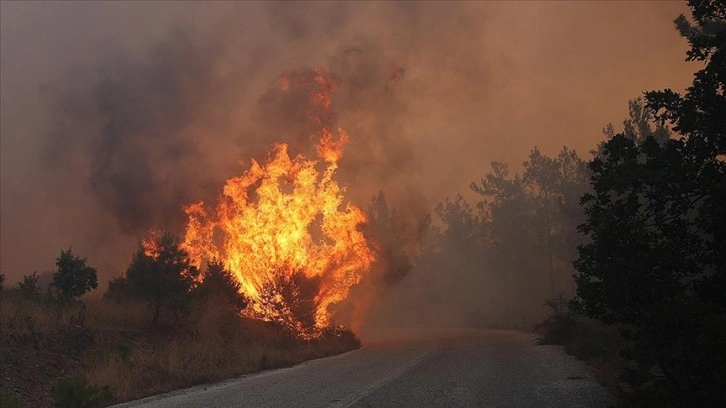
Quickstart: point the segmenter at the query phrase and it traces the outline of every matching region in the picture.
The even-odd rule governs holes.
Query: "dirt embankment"
[[[98,302],[61,308],[41,299],[29,300],[3,294],[0,300],[0,405],[40,408],[54,406],[53,389],[61,378],[87,378],[87,387],[79,390],[88,397],[104,400],[100,405],[107,405],[207,382],[211,382],[261,370],[293,365],[306,360],[337,354],[357,348],[361,345],[351,331],[330,328],[318,339],[303,341],[268,323],[233,316],[220,309],[209,308],[178,321],[168,320],[165,325],[153,328],[149,326],[148,311],[144,305],[122,305],[106,302]],[[108,391],[112,397],[99,397]]]

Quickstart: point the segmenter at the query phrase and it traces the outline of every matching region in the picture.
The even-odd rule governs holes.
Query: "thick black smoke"
[[[212,69],[217,56],[207,47],[202,46],[188,31],[175,30],[166,42],[156,45],[144,59],[138,60],[118,52],[90,69],[69,73],[60,81],[45,87],[44,94],[54,110],[54,121],[43,152],[44,162],[48,169],[62,170],[75,156],[80,155],[87,159],[87,184],[101,206],[114,215],[123,231],[137,235],[151,228],[169,228],[178,220],[182,204],[208,197],[214,180],[205,170],[206,164],[198,146],[205,141],[186,132],[199,115],[205,113],[203,105],[215,88]]]

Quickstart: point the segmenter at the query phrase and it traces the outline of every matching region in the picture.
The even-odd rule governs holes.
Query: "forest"
[[[594,368],[597,378],[628,407],[714,407],[726,400],[726,169],[726,4],[717,0],[689,0],[691,16],[677,16],[675,27],[689,47],[685,59],[699,66],[685,92],[647,89],[627,102],[628,117],[603,126],[601,142],[585,153],[564,146],[551,156],[535,145],[521,163],[493,162],[481,165],[483,175],[473,175],[469,190],[443,200],[421,217],[412,217],[408,208],[396,206],[384,190],[373,196],[364,211],[367,221],[352,224],[370,243],[371,255],[349,255],[324,267],[339,273],[343,264],[371,266],[370,273],[355,277],[321,306],[323,295],[330,286],[327,276],[286,264],[265,272],[265,285],[246,288],[235,263],[209,254],[223,253],[175,231],[155,233],[141,240],[126,269],[107,283],[99,281],[97,269],[72,247],[60,251],[52,271],[25,275],[19,283],[10,285],[0,273],[2,364],[14,367],[13,381],[2,380],[0,407],[29,406],[90,407],[101,406],[352,350],[362,346],[355,332],[366,324],[387,327],[487,327],[537,331],[541,344],[559,344]],[[335,147],[345,136],[323,140]],[[293,168],[305,168],[306,163],[293,161]],[[349,209],[339,217],[359,213]]]

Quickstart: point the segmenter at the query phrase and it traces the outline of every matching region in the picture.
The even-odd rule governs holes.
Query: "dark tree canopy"
[[[67,250],[62,250],[59,256],[56,260],[57,271],[53,274],[52,282],[52,286],[56,288],[61,299],[67,300],[79,297],[93,289],[97,288],[97,272],[95,268],[88,266],[86,258],[81,258],[77,255],[73,254],[71,247]]]
[[[662,121],[657,121],[654,114],[642,97],[639,97],[628,101],[628,117],[623,122],[623,130],[621,134],[633,140],[637,143],[642,143],[646,138],[652,137],[661,144],[666,142],[671,136],[671,132],[667,125]],[[610,122],[603,130],[603,134],[608,141],[617,134],[614,126]],[[604,142],[597,147],[600,149],[593,152],[596,156],[601,152]]]
[[[224,266],[220,260],[213,259],[208,262],[206,271],[203,276],[203,281],[195,290],[195,294],[201,302],[220,302],[231,311],[237,314],[241,312],[248,304],[248,300],[241,291],[241,285]]]
[[[676,26],[681,35],[687,40],[691,48],[687,53],[686,61],[697,61],[705,63],[705,67],[694,74],[694,80],[684,96],[670,89],[646,92],[646,96],[649,106],[656,112],[659,119],[671,122],[675,131],[682,135],[692,154],[697,154],[705,160],[712,159],[719,155],[726,154],[726,45],[726,4],[719,0],[690,0],[689,4],[692,11],[693,23],[682,15],[675,20]]]
[[[694,75],[694,82],[683,96],[670,90],[646,92],[646,100],[658,120],[671,123],[676,134],[669,140],[659,141],[652,134],[641,140],[624,134],[615,136],[603,145],[602,153],[591,162],[593,192],[584,195],[582,201],[587,219],[580,229],[591,241],[579,247],[576,306],[589,316],[631,327],[637,365],[630,376],[632,384],[646,391],[641,395],[661,395],[648,391],[667,384],[668,400],[679,406],[710,406],[726,399],[723,380],[726,376],[726,268],[726,166],[723,155],[726,151],[726,99],[724,95],[726,32],[726,3],[719,1],[690,1],[694,24],[681,15],[676,21],[677,28],[692,46],[686,60],[704,61],[706,66]],[[653,366],[663,373],[662,379],[656,375]],[[665,402],[650,401],[646,403],[660,405]]]
[[[172,312],[176,316],[185,310],[199,274],[198,270],[191,262],[187,253],[180,246],[179,238],[170,234],[164,234],[153,242],[153,252],[140,246],[133,259],[126,273],[128,288],[133,294],[133,296],[149,302],[153,312],[152,325],[157,325],[161,311],[165,309]],[[120,287],[126,284],[119,281],[114,284]]]

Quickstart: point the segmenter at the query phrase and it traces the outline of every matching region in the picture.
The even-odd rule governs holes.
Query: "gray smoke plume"
[[[356,3],[148,2],[48,3],[4,2],[0,13],[2,126],[1,172],[2,270],[12,283],[33,270],[47,270],[60,249],[71,245],[98,267],[102,282],[124,271],[137,240],[151,227],[179,232],[184,220],[181,205],[202,200],[212,205],[225,180],[244,171],[252,157],[263,161],[276,141],[290,143],[290,153],[314,157],[311,140],[317,128],[303,108],[304,92],[280,92],[279,76],[288,72],[303,75],[324,68],[341,82],[328,124],[345,129],[351,137],[337,175],[350,200],[365,210],[380,190],[406,226],[406,236],[413,241],[436,203],[465,191],[487,171],[491,160],[505,161],[515,169],[535,144],[551,155],[565,145],[585,153],[600,141],[602,125],[624,118],[627,100],[642,91],[688,84],[693,68],[681,62],[685,47],[672,27],[672,19],[685,8],[681,3],[469,3],[365,2]],[[392,290],[427,281],[422,276],[412,282],[415,269],[402,278],[378,276]],[[461,294],[474,285],[463,280]]]
[[[43,92],[55,115],[43,151],[44,163],[47,169],[63,169],[76,154],[87,158],[88,178],[85,182],[98,200],[98,205],[112,212],[124,232],[139,234],[151,228],[170,228],[179,217],[182,204],[210,196],[212,182],[199,146],[203,141],[187,130],[206,111],[201,108],[215,90],[213,63],[218,56],[213,48],[203,46],[187,31],[175,30],[166,41],[155,46],[143,60],[138,61],[119,52],[89,69],[69,73],[59,81],[44,87]]]

